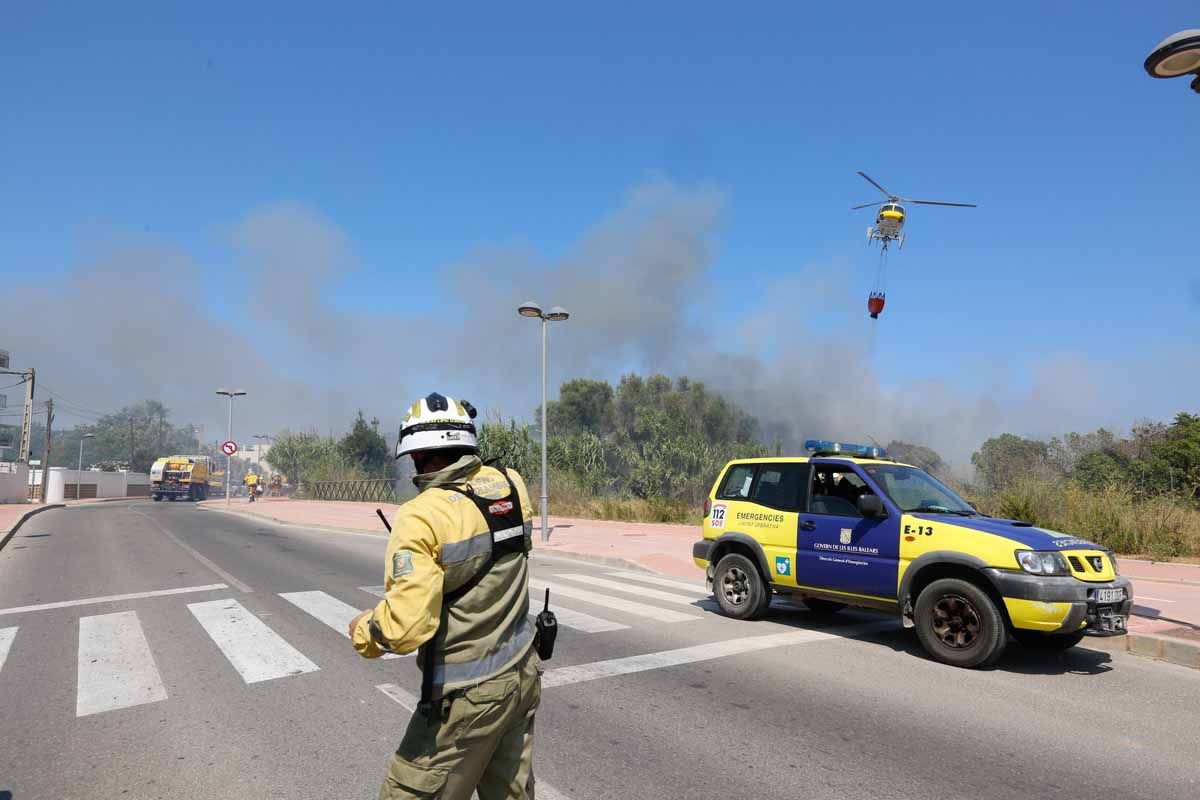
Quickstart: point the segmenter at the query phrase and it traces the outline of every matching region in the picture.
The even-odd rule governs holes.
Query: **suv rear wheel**
[[[918,596],[914,612],[914,618],[917,635],[924,649],[935,659],[951,665],[970,668],[985,666],[994,662],[1003,653],[1006,643],[1006,631],[1004,621],[995,603],[981,588],[965,580],[949,578],[933,581]]]
[[[747,557],[740,554],[730,553],[721,558],[717,565],[714,576],[713,588],[714,594],[723,612],[728,616],[736,619],[747,620],[761,618],[769,608],[771,596],[771,590],[764,582],[753,563]]]

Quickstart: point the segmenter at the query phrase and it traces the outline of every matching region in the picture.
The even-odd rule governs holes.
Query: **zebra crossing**
[[[635,572],[610,570],[605,578],[571,571],[530,579],[531,616],[540,611],[546,588],[551,590],[551,604],[560,626],[590,636],[631,629],[647,621],[672,624],[701,620],[705,612],[696,603],[707,594],[702,585]],[[76,680],[76,717],[84,717],[168,700],[168,691],[138,610],[79,616]],[[239,600],[230,597],[183,604],[203,634],[188,639],[198,646],[211,645],[247,686],[318,672],[322,667],[274,629],[262,617],[274,615],[252,611]],[[367,603],[357,606],[323,590],[280,592],[281,608],[301,611],[301,620],[308,619],[347,637],[347,624]],[[188,593],[187,588],[20,607],[22,613],[98,604],[112,600],[143,599]],[[12,653],[21,647],[23,625],[36,629],[32,621],[0,628],[0,699],[3,695],[6,663],[12,671]],[[357,590],[377,597],[383,594],[382,586],[363,586]],[[229,589],[222,584],[196,587],[195,591]],[[0,609],[0,615],[18,613],[12,609]],[[346,647],[345,659],[357,659]]]

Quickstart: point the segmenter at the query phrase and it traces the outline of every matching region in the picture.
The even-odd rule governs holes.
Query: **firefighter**
[[[248,496],[251,502],[255,500],[258,493],[259,477],[256,473],[251,470],[244,478],[243,482],[247,489]]]
[[[478,452],[472,405],[433,393],[413,404],[401,427],[396,456],[412,455],[418,496],[401,506],[395,516],[386,552],[385,599],[350,622],[349,631],[356,652],[367,658],[418,650],[422,681],[422,698],[391,761],[379,796],[381,800],[434,797],[467,800],[477,791],[480,800],[533,798],[532,758],[534,718],[540,696],[540,660],[534,648],[535,627],[529,622],[528,571],[532,509],[523,479],[516,472],[482,465]]]

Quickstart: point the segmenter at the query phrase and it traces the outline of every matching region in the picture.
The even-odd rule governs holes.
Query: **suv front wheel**
[[[714,576],[713,591],[720,607],[727,616],[742,620],[758,619],[765,615],[769,607],[771,598],[771,590],[764,582],[754,564],[746,556],[732,553],[721,558],[717,565]]]
[[[923,647],[933,658],[951,665],[970,668],[985,666],[997,660],[1004,651],[1007,637],[1004,621],[994,601],[979,587],[965,580],[947,578],[934,581],[921,592],[915,605],[914,618],[917,635]]]

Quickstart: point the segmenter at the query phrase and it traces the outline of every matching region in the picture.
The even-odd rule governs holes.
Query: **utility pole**
[[[47,417],[45,439],[45,450],[42,461],[41,503],[46,504],[49,485],[51,448],[52,448],[52,424],[54,419],[53,406],[53,398],[47,399]]]
[[[26,371],[26,392],[23,415],[23,422],[21,440],[17,461],[28,464],[30,457],[33,415],[33,406],[35,379],[35,370],[31,368]]]
[[[133,472],[134,448],[134,420],[133,413],[131,410],[129,422],[130,426],[129,435],[129,454],[127,472]]]

